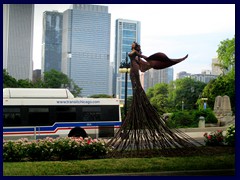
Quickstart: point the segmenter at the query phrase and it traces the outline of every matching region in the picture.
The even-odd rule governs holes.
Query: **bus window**
[[[49,107],[29,107],[28,110],[28,119],[29,125],[37,126],[42,125],[49,125],[50,121],[49,116],[50,118]]]
[[[68,106],[57,106],[55,112],[56,110],[56,121],[59,122],[75,122],[76,120],[76,107]]]
[[[102,121],[119,121],[119,110],[118,108],[120,107],[116,106],[102,106]]]
[[[85,122],[94,121],[101,121],[101,107],[94,107],[88,106],[90,107],[82,107],[81,120]]]
[[[21,118],[20,107],[4,107],[3,110],[3,126],[16,126],[21,125]]]

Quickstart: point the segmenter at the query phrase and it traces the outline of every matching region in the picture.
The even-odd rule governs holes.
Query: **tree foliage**
[[[232,110],[235,111],[235,78],[230,74],[226,74],[228,75],[223,75],[218,77],[218,78],[211,81],[210,81],[204,89],[203,92],[203,96],[208,98],[208,104],[213,110],[214,106],[215,98],[218,96],[222,96],[226,95],[229,96],[231,102]]]
[[[3,71],[3,88],[12,87],[13,88],[17,88],[18,87],[18,83],[16,79],[9,75],[9,74],[4,68]]]
[[[195,80],[187,77],[182,79],[177,79],[177,80],[171,83],[169,89],[171,89],[170,93],[169,94],[169,102],[171,102],[171,104],[175,106],[176,109],[180,110],[182,107],[183,104],[184,108],[184,109],[188,109],[188,110],[196,108],[196,103],[201,94],[203,89],[206,85],[206,84],[200,81]]]
[[[91,95],[90,98],[112,98],[112,96],[105,94],[94,94],[96,95]]]
[[[165,83],[160,83],[158,84],[157,84],[153,87],[148,89],[147,91],[147,95],[150,100],[150,102],[161,114],[167,112],[168,106],[168,85]]]
[[[235,71],[235,35],[232,39],[228,39],[221,41],[219,45],[217,50],[219,62],[219,66],[222,67],[223,71]]]
[[[59,71],[53,69],[47,72],[44,72],[44,84],[45,88],[54,88],[69,87],[71,81],[70,80],[67,75]]]
[[[217,52],[218,54],[218,58],[220,62],[220,65],[226,69],[224,70],[228,70],[227,73],[220,76],[217,79],[210,81],[203,91],[203,95],[208,98],[208,104],[211,108],[215,108],[214,107],[215,98],[220,95],[221,96],[227,95],[230,99],[233,112],[235,112],[235,36],[234,38],[225,40],[220,42]]]
[[[8,72],[4,69],[3,72],[3,88],[69,88],[71,92],[75,97],[80,95],[81,91],[81,88],[79,87],[70,79],[64,73],[54,70],[49,71],[44,73],[44,77],[42,81],[41,79],[34,82],[31,81],[26,79],[26,80],[23,79],[17,80],[11,76],[10,76]]]

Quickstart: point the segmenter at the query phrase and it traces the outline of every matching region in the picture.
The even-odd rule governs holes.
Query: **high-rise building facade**
[[[172,80],[173,82],[173,69],[174,68],[170,67],[169,68],[158,70],[151,69],[145,72],[144,75],[144,89],[147,90],[149,88],[154,86],[155,84],[160,83],[165,83],[169,84]]]
[[[111,15],[108,11],[108,7],[104,6],[85,4],[74,4],[71,9],[64,11],[63,16],[62,60],[62,72],[66,74],[82,89],[81,96],[89,96],[95,94],[107,94],[111,95],[111,91],[110,82],[111,78],[109,74],[110,74],[110,35],[111,19]]]
[[[58,71],[61,71],[61,67],[62,49],[62,18],[62,13],[55,11],[45,11],[43,14],[43,26],[42,47],[42,73],[49,71],[52,69],[54,69]]]
[[[34,14],[34,4],[3,4],[3,68],[6,69],[9,74],[13,77],[17,79],[27,79],[32,80],[33,62],[33,36]]]
[[[139,43],[140,43],[140,23],[141,22],[137,21],[122,19],[118,19],[116,20],[115,43],[115,56],[114,60],[115,62],[114,74],[113,89],[113,93],[121,99],[125,99],[125,73],[123,74],[119,73],[119,67],[121,62],[125,62],[127,54],[127,53],[131,52],[131,46],[134,40],[135,41]],[[128,75],[128,79],[127,83],[128,87],[127,92],[127,96],[132,96],[132,87],[131,82],[129,77]],[[131,60],[129,59],[128,63]]]

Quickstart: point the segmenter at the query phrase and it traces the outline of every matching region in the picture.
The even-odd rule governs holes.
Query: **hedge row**
[[[52,138],[48,138],[31,141],[25,138],[20,139],[16,141],[3,141],[3,159],[6,163],[6,161],[36,161],[57,160],[69,160],[78,159],[95,158],[99,158],[104,156],[111,150],[106,146],[106,142],[102,139],[93,139],[89,137],[84,139],[80,137],[80,138],[67,137],[65,138],[58,138],[54,139]]]

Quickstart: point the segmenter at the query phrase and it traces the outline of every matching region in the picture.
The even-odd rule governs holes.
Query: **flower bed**
[[[67,137],[65,138],[58,138],[54,139],[52,138],[48,138],[31,141],[27,139],[20,139],[16,141],[3,141],[3,161],[29,161],[62,160],[85,159],[88,158],[99,158],[104,156],[111,150],[106,146],[106,142],[102,139],[93,139],[89,137],[84,139],[80,137],[80,138]]]
[[[226,131],[226,135],[224,136],[223,137],[223,132],[222,130],[218,130],[210,133],[204,133],[204,135],[203,135],[205,139],[204,140],[206,145],[209,146],[214,146],[225,145],[234,146],[235,144],[235,127],[234,125],[230,125],[227,129]]]
[[[226,144],[228,144],[230,146],[234,146],[235,144],[235,126],[234,125],[230,125],[227,129],[225,140]]]
[[[221,130],[217,130],[217,131],[209,133],[210,134],[206,133],[204,134],[205,140],[204,140],[206,145],[212,146],[223,145],[224,140],[223,131]]]

